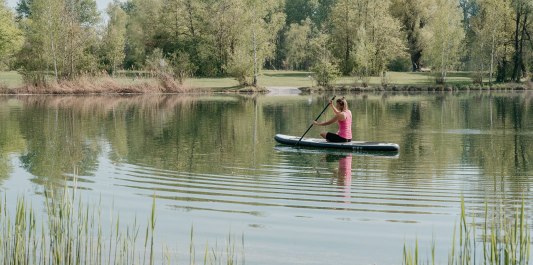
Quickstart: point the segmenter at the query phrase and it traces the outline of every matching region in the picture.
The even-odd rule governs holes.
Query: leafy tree
[[[19,51],[22,46],[23,42],[23,36],[22,31],[18,29],[13,19],[13,15],[8,9],[5,5],[4,2],[0,2],[0,69],[3,63],[7,63],[10,58]]]
[[[263,65],[266,60],[274,55],[275,41],[278,32],[282,27],[285,22],[285,15],[283,12],[283,1],[275,0],[269,0],[265,1],[257,0],[241,0],[242,2],[235,3],[235,7],[241,10],[241,14],[238,19],[233,18],[233,23],[237,26],[232,29],[239,29],[231,35],[231,38],[228,63],[224,66],[229,70],[230,75],[234,76],[240,82],[244,80],[251,79],[251,83],[246,82],[240,84],[257,86],[257,76]],[[247,75],[244,79],[242,75]],[[251,72],[253,76],[249,76]]]
[[[141,69],[144,65],[145,59],[148,54],[151,54],[154,49],[158,48],[156,38],[155,40],[156,30],[160,25],[158,20],[162,7],[161,0],[131,0],[125,4],[128,17],[126,31],[125,67]]]
[[[158,48],[157,48],[146,58],[145,69],[145,70],[150,71],[153,77],[154,76],[163,74],[167,74],[169,71],[169,64],[162,51]]]
[[[331,40],[333,44],[333,51],[335,55],[340,61],[340,68],[343,74],[350,74],[354,68],[353,51],[355,43],[355,38],[360,25],[362,24],[361,14],[366,13],[366,9],[368,2],[367,0],[338,0],[332,8],[330,19],[331,27]]]
[[[114,75],[116,71],[116,67],[122,65],[125,57],[125,52],[126,24],[127,16],[120,6],[116,2],[108,5],[107,11],[109,18],[104,39],[104,46],[105,56],[110,67],[110,72]]]
[[[296,23],[300,23],[308,19],[314,20],[317,14],[317,11],[320,5],[319,0],[291,0],[285,2],[285,6],[284,11],[286,15],[286,23],[288,26]]]
[[[185,80],[186,79],[192,76],[196,70],[196,66],[190,61],[188,53],[180,52],[176,54],[174,54],[171,58],[171,63],[173,71],[174,77],[174,78],[178,80],[179,84],[182,85]]]
[[[19,63],[23,70],[23,74],[32,76],[36,75],[41,76],[48,71],[52,71],[56,80],[61,78],[72,79],[83,73],[94,71],[97,67],[96,52],[96,31],[95,27],[99,17],[94,0],[84,0],[75,2],[59,0],[33,0],[31,3],[29,17],[24,21],[25,27],[26,43],[23,49],[19,54]],[[39,76],[39,80],[45,79]]]
[[[390,9],[391,15],[399,20],[402,26],[402,30],[406,36],[408,50],[412,66],[412,71],[420,71],[423,65],[422,60],[422,54],[426,45],[425,40],[422,35],[422,31],[427,24],[430,18],[430,8],[435,5],[435,0],[392,0],[392,4]]]
[[[156,44],[158,48],[162,49],[165,54],[187,54],[188,61],[194,65],[195,73],[197,72],[201,75],[210,75],[217,70],[213,70],[212,64],[206,62],[212,61],[212,56],[211,39],[208,33],[211,30],[208,18],[209,14],[209,7],[205,1],[182,0],[163,0],[162,8],[159,19],[160,23],[155,37],[157,41]]]
[[[335,56],[339,59],[342,73],[346,75],[355,72],[361,75],[366,75],[380,74],[386,69],[386,65],[398,55],[403,53],[405,45],[400,31],[401,27],[400,22],[390,14],[390,1],[348,0],[342,0],[337,2],[333,8],[331,21],[332,27],[331,40]]]
[[[340,72],[337,66],[331,62],[327,60],[321,60],[316,65],[312,67],[313,77],[316,81],[317,85],[327,87],[331,86],[340,74]]]
[[[20,20],[24,18],[28,18],[31,14],[31,12],[30,7],[33,1],[34,0],[19,0],[15,9],[17,14],[16,16],[17,20]]]
[[[371,67],[369,72],[373,75],[382,75],[387,70],[386,67],[392,60],[399,56],[403,56],[406,51],[405,41],[401,32],[401,26],[399,21],[390,15],[389,11],[390,5],[390,1],[373,1],[369,3],[368,8],[369,13],[367,20],[362,26],[366,25],[366,27],[360,27],[358,34],[358,43],[366,43],[367,50],[364,50],[362,55],[357,52],[356,57],[367,56]],[[360,32],[365,30],[367,34]]]
[[[512,10],[508,2],[497,0],[481,0],[478,2],[479,8],[479,12],[476,16],[472,18],[472,28],[475,37],[470,47],[472,51],[475,70],[479,73],[477,78],[481,79],[483,74],[487,69],[489,72],[489,83],[492,83],[496,65],[507,59],[511,54],[505,52],[505,46],[508,40],[512,38],[511,34],[512,30],[509,28],[512,23]]]
[[[437,82],[442,83],[446,82],[447,72],[453,69],[459,60],[462,49],[462,42],[465,36],[462,20],[461,11],[454,0],[436,0],[436,4],[430,11],[430,19],[423,32],[426,39],[427,46],[424,53],[430,63],[438,72]]]
[[[512,0],[512,6],[514,10],[515,15],[514,22],[513,52],[512,65],[512,71],[511,80],[516,82],[520,82],[522,77],[525,77],[527,73],[524,57],[525,52],[524,45],[528,39],[532,39],[529,37],[528,28],[531,23],[530,16],[533,10],[533,5],[531,1],[525,0]],[[502,70],[505,72],[505,69]]]
[[[355,46],[355,62],[357,65],[357,73],[361,78],[365,77],[370,76],[371,72],[371,64],[372,64],[371,60],[372,54],[375,54],[376,48],[373,44],[368,41],[369,40],[368,35],[366,30],[362,25],[357,32],[357,38],[358,40]]]
[[[285,44],[284,42],[286,60],[286,64],[290,69],[307,70],[313,62],[313,57],[310,48],[311,40],[317,35],[316,29],[314,29],[311,21],[309,18],[301,22],[302,24],[295,23],[290,25],[289,30],[285,34]]]

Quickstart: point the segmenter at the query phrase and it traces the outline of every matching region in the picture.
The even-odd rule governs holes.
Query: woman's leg
[[[334,133],[328,132],[325,137],[325,139],[329,142],[349,142],[350,140],[344,138]]]

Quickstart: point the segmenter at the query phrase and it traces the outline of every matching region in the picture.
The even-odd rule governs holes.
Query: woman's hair
[[[341,111],[343,111],[348,109],[348,105],[347,102],[344,97],[337,99],[336,101],[339,105],[341,108],[340,112]]]

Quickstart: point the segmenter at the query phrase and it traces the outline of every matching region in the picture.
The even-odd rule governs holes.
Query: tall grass
[[[477,243],[476,232],[476,225],[473,217],[471,224],[467,220],[467,216],[465,210],[464,200],[461,200],[461,213],[458,232],[459,232],[459,238],[457,238],[457,227],[454,228],[451,250],[448,256],[448,265],[473,265],[477,264],[490,265],[525,265],[529,264],[531,240],[530,231],[524,211],[524,201],[522,201],[521,207],[510,217],[501,210],[493,211],[490,215],[487,204],[485,204],[485,210],[484,221],[482,229],[482,234]],[[420,260],[418,254],[418,242],[416,242],[414,250],[408,248],[404,244],[403,255],[403,265],[409,265],[430,264],[429,260],[425,263]],[[431,264],[435,264],[435,244],[433,241]]]
[[[31,204],[23,197],[18,197],[14,215],[8,210],[8,203],[6,198],[0,200],[0,263],[21,265],[30,264],[78,265],[91,264],[99,265],[108,264],[176,264],[178,257],[166,245],[157,243],[156,232],[156,202],[154,197],[152,204],[152,210],[147,219],[145,229],[134,219],[131,225],[125,225],[121,224],[120,216],[113,213],[112,208],[108,229],[104,229],[106,224],[103,219],[101,202],[93,206],[84,204],[79,196],[76,198],[75,191],[66,188],[58,192],[50,191],[45,192],[45,209],[41,218],[37,217]],[[237,245],[232,241],[230,234],[225,253],[215,248],[205,254],[202,264],[224,264],[231,265],[244,264],[244,258],[240,258],[235,250]],[[195,260],[195,247],[192,239],[193,233],[191,228],[191,239],[190,252],[183,255],[191,255],[190,264],[197,264]],[[156,245],[161,245],[161,258],[156,258]],[[211,248],[206,244],[206,249]]]

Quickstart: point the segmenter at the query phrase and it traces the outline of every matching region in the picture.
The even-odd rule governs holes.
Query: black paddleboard
[[[343,149],[347,149],[357,151],[393,151],[398,152],[400,148],[398,144],[392,143],[379,142],[359,141],[344,142],[342,143],[328,142],[324,139],[310,138],[304,138],[298,143],[300,137],[296,136],[292,136],[280,134],[275,134],[275,140],[279,143],[289,145],[322,148]]]

